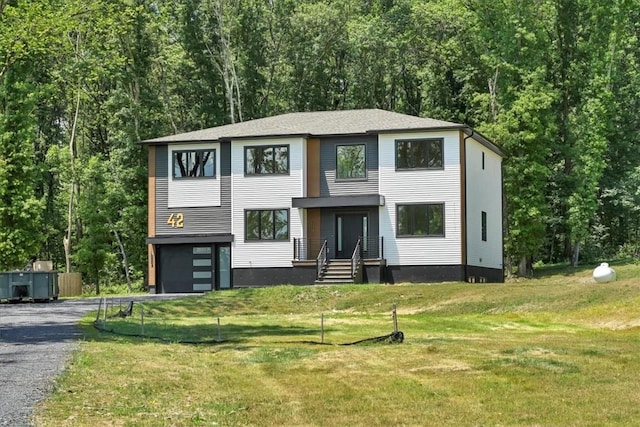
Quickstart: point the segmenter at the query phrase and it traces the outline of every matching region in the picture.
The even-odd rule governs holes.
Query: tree
[[[41,169],[36,164],[36,157],[41,147],[40,135],[38,131],[39,105],[48,93],[47,81],[42,81],[42,74],[50,51],[57,49],[57,32],[62,27],[57,12],[57,2],[26,1],[6,2],[0,3],[0,267],[5,269],[24,265],[28,259],[39,255],[44,239],[42,216],[44,205]]]
[[[85,278],[89,283],[95,284],[96,294],[100,294],[101,272],[108,254],[112,249],[109,225],[111,221],[107,213],[108,208],[107,200],[102,197],[108,191],[106,182],[107,170],[103,161],[99,156],[91,156],[85,164],[80,179],[80,186],[81,190],[78,195],[78,212],[82,225],[82,233],[77,242],[77,249],[74,253],[74,259]]]
[[[42,213],[44,205],[41,199],[36,197],[36,172],[34,146],[36,137],[35,124],[31,113],[34,108],[36,88],[24,81],[21,76],[29,72],[24,68],[15,64],[5,72],[0,89],[0,258],[0,268],[6,269],[24,265],[30,259],[39,254],[42,241]]]

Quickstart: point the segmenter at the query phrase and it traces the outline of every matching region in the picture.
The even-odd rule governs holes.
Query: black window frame
[[[483,211],[481,211],[481,240],[486,242],[487,240],[487,212]]]
[[[263,241],[270,242],[282,242],[290,240],[290,208],[282,208],[278,209],[244,209],[244,240],[247,242],[259,242]],[[278,234],[276,231],[277,227],[276,216],[276,212],[280,212],[282,211],[286,212],[286,237],[280,238],[276,238]],[[251,233],[252,236],[257,236],[250,238],[249,235],[249,230],[248,228],[249,224],[248,215],[251,213],[257,213],[258,217],[258,228],[257,233]],[[270,237],[265,237],[262,221],[264,213],[271,213],[271,232],[269,233]]]
[[[174,180],[192,179],[217,179],[216,157],[217,155],[215,147],[210,149],[188,149],[172,150],[171,152],[172,160],[171,175]],[[201,174],[192,175],[190,174],[196,172],[195,168],[185,176],[176,176],[176,170],[177,154],[187,154],[189,159],[191,155],[195,156],[204,153],[210,153],[212,165],[212,175],[206,175],[204,174],[206,162],[203,162],[204,156],[200,160],[197,170],[201,171]],[[187,164],[189,164],[189,160],[187,160]]]
[[[269,145],[258,145],[244,146],[244,175],[247,176],[282,175],[290,175],[290,144],[271,144]],[[263,152],[270,149],[273,150],[273,158],[269,161],[273,162],[272,168],[273,172],[251,172],[248,163],[248,159],[247,152],[250,150],[260,150]],[[275,149],[280,149],[282,148],[286,148],[287,156],[286,171],[281,172],[276,170],[276,166]]]
[[[395,167],[396,171],[417,170],[444,170],[444,138],[421,138],[419,139],[399,139],[395,141]],[[401,165],[400,152],[400,147],[404,144],[408,144],[418,146],[418,144],[424,144],[428,145],[423,150],[426,157],[424,158],[423,165],[413,166],[409,165],[406,157],[404,160],[404,164]],[[439,159],[439,164],[434,166],[429,166],[431,158],[431,145],[435,143],[439,144],[439,150],[440,154]],[[413,146],[409,149],[415,149]]]
[[[352,143],[350,144],[336,144],[335,148],[336,162],[335,177],[336,181],[366,181],[368,176],[367,159],[367,144],[363,143]],[[363,176],[353,177],[339,177],[339,157],[338,152],[341,147],[362,147],[363,161]]]
[[[446,220],[445,215],[445,202],[430,202],[428,203],[404,203],[396,204],[396,237],[401,238],[441,238],[445,237]],[[436,206],[441,208],[441,233],[431,233],[429,229],[430,219],[428,215],[429,207],[433,207]],[[427,207],[427,219],[426,217],[427,230],[426,234],[415,234],[416,225],[415,210],[420,207]],[[409,221],[408,228],[409,233],[401,233],[400,226],[400,212],[401,208],[407,208],[414,211]]]

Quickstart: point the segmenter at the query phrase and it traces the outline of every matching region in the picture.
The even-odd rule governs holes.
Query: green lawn
[[[207,296],[144,304],[144,334],[163,337],[166,341],[99,333],[91,326],[95,313],[84,321],[86,339],[53,393],[36,411],[35,425],[54,426],[295,425],[358,426],[387,425],[482,426],[637,425],[640,415],[640,266],[631,264],[616,266],[618,282],[597,285],[590,278],[591,270],[546,269],[537,278],[501,284],[373,285],[299,287],[288,286],[211,293]],[[124,333],[141,334],[141,305],[137,305],[131,318],[107,321],[106,328]],[[378,343],[344,344],[393,332],[392,309],[397,306],[398,326],[405,336],[403,344]],[[204,345],[180,344],[176,341],[220,339],[224,341]],[[320,316],[324,315],[324,345],[321,345]]]

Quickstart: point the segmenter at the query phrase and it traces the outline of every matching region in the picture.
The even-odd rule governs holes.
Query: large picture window
[[[289,240],[289,209],[281,209],[279,210],[245,210],[245,240]]]
[[[415,169],[443,169],[443,139],[420,139],[418,140],[396,140],[396,169],[400,170]]]
[[[173,151],[173,178],[187,178],[216,177],[215,164],[215,150],[181,150],[179,151]]]
[[[411,204],[407,205],[397,205],[397,236],[444,236],[444,204]]]
[[[245,147],[245,175],[276,174],[289,174],[289,145],[278,145],[276,146],[257,146]]]
[[[359,144],[357,145],[338,145],[336,149],[336,179],[342,180],[355,179],[366,179],[366,169],[365,144]]]

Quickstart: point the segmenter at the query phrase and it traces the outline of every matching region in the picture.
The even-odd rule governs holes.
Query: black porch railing
[[[361,259],[362,247],[361,248],[362,239],[359,239],[354,249],[354,251],[351,258],[351,277],[354,278],[357,270],[360,264]]]
[[[383,236],[377,236],[373,237],[361,238],[361,255],[362,259],[384,259],[384,240]]]
[[[316,260],[319,253],[324,245],[326,250],[326,239],[314,239],[298,238],[294,238],[293,243],[293,259],[297,261],[307,261]]]
[[[293,259],[297,261],[315,261],[320,251],[327,240],[323,239],[294,238],[293,243]],[[384,241],[383,236],[377,236],[375,237],[361,238],[360,247],[361,259],[384,259]]]
[[[327,264],[327,241],[325,240],[322,246],[316,259],[316,263],[317,273],[316,278],[320,279],[325,265]]]

